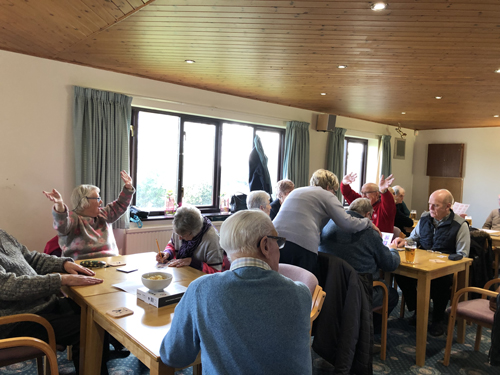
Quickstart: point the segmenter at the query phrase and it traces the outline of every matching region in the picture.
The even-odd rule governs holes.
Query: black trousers
[[[445,315],[445,311],[451,294],[451,288],[453,281],[453,275],[447,275],[431,281],[430,296],[433,302],[432,322],[439,322],[443,320]],[[395,275],[398,284],[404,295],[406,304],[409,311],[413,311],[416,309],[417,293],[417,280],[415,279],[399,275]]]
[[[292,264],[305,269],[315,274],[316,274],[317,261],[318,255],[292,242],[287,241],[284,246],[280,251],[280,263]]]
[[[76,370],[76,374],[79,374],[80,343],[80,307],[72,300],[68,298],[59,298],[55,304],[48,309],[42,311],[36,314],[48,320],[53,327],[57,344],[65,346],[72,345],[72,352],[74,365]],[[30,322],[25,322],[16,325],[14,329],[9,333],[9,337],[15,337],[26,336],[38,338],[48,343],[48,337],[46,329],[38,323]]]

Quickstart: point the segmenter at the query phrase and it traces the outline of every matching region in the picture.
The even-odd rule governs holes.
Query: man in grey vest
[[[470,248],[470,236],[467,222],[461,217],[455,214],[451,208],[454,201],[452,194],[445,188],[432,193],[429,198],[429,212],[423,213],[421,218],[409,237],[418,243],[419,248],[441,252],[447,254],[460,254],[467,258]],[[452,284],[452,275],[448,275],[432,280],[430,293],[433,304],[432,322],[428,331],[433,336],[439,336],[444,334],[443,322],[445,310],[450,297],[450,288]],[[409,311],[414,311],[416,307],[416,296],[417,280],[396,274],[396,280],[403,293]],[[405,239],[397,238],[393,242],[399,247],[404,246]],[[416,325],[416,315],[410,318],[410,325]]]

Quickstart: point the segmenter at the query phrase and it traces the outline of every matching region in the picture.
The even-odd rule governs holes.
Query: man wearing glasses
[[[368,198],[373,208],[372,223],[379,228],[381,232],[394,233],[394,223],[396,212],[396,207],[393,195],[388,189],[394,180],[392,174],[386,178],[382,175],[379,184],[371,183],[367,183],[362,186],[360,194],[351,189],[350,184],[356,180],[358,174],[350,173],[344,177],[340,186],[341,191],[346,201],[350,204],[357,198]]]
[[[280,250],[286,239],[279,236],[268,215],[259,210],[245,210],[236,213],[223,222],[220,232],[220,243],[232,261],[230,271],[204,276],[192,282],[176,309],[170,329],[163,341],[160,350],[161,360],[169,366],[178,368],[187,366],[195,360],[200,350],[204,374],[237,374],[241,375],[272,374],[310,375],[312,371],[310,347],[310,315],[312,299],[309,290],[304,284],[294,282],[278,273]]]

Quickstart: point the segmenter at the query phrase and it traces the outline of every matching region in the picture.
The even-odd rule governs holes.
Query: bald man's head
[[[452,195],[449,191],[445,189],[440,189],[442,190],[437,190],[432,193],[429,198],[429,207],[430,215],[437,220],[441,220],[449,214],[452,205],[454,201],[454,199]]]

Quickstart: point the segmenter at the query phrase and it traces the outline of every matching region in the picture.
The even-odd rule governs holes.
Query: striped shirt
[[[261,268],[265,270],[271,270],[271,267],[264,261],[256,258],[250,257],[241,257],[243,258],[238,258],[234,260],[231,264],[230,270],[233,270],[244,267],[257,267]]]

